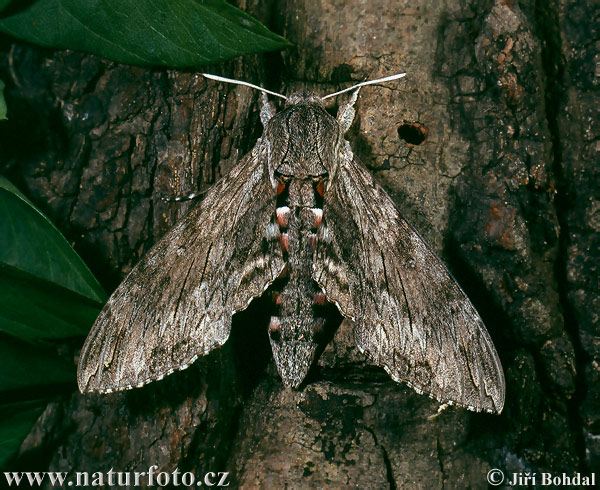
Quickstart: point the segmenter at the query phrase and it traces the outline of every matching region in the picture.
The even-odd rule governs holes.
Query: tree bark
[[[48,407],[21,448],[17,467],[56,471],[144,471],[156,464],[159,471],[192,471],[200,479],[208,472],[228,471],[231,487],[487,488],[486,473],[498,467],[507,475],[519,471],[588,472],[600,466],[599,215],[600,65],[599,8],[592,0],[536,2],[532,0],[394,1],[293,0],[269,3],[256,0],[241,5],[295,45],[281,53],[246,58],[206,69],[284,92],[307,88],[323,95],[361,80],[406,71],[403,81],[363,88],[357,103],[357,117],[347,136],[353,149],[397,203],[400,210],[442,257],[481,314],[503,361],[507,387],[505,411],[499,417],[450,408],[437,415],[437,403],[393,381],[380,369],[370,366],[354,345],[351,325],[344,321],[326,348],[308,382],[297,391],[284,388],[274,368],[259,302],[235,318],[230,341],[186,370],[140,389],[108,395],[74,395]],[[11,118],[4,170],[68,237],[109,291],[190,205],[167,203],[159,198],[202,190],[229,170],[261,135],[257,92],[203,80],[197,73],[131,68],[69,51],[50,53],[15,43],[6,54],[14,81],[8,97],[19,117]]]

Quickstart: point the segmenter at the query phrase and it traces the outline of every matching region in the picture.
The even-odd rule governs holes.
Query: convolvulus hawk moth
[[[82,349],[77,379],[81,391],[111,392],[140,386],[184,368],[229,339],[232,316],[269,289],[280,312],[272,317],[268,332],[275,361],[285,386],[300,386],[314,360],[323,321],[315,307],[330,301],[354,324],[356,345],[397,382],[404,382],[420,393],[426,393],[439,401],[479,411],[501,412],[504,402],[504,376],[497,353],[478,313],[441,261],[399,213],[391,199],[356,158],[344,136],[354,119],[354,105],[361,85],[400,78],[403,74],[358,84],[348,103],[340,107],[336,119],[325,110],[322,98],[312,93],[298,92],[286,97],[286,108],[278,113],[263,93],[261,117],[265,133],[232,171],[209,190],[205,197],[152,248],[114,292],[97,319]]]

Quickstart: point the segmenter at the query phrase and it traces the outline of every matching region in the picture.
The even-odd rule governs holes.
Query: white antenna
[[[401,73],[381,78],[362,82],[337,92],[325,96],[321,98],[323,100],[359,88],[363,86],[395,80],[404,77],[407,73]],[[211,74],[203,73],[203,76],[209,79],[229,83],[247,86],[268,94],[282,98],[287,101],[287,97],[247,82],[223,77]]]
[[[227,78],[205,73],[203,73],[203,76],[209,79],[229,83],[247,86],[258,90],[268,94],[282,98],[287,100],[287,97],[277,93],[268,90],[253,84],[243,81],[232,79]]]
[[[378,83],[394,80],[404,77],[407,73],[401,73],[397,74],[378,79],[362,82],[342,90],[325,96],[321,98],[323,100],[328,98],[333,97],[351,90],[359,88],[363,86]]]

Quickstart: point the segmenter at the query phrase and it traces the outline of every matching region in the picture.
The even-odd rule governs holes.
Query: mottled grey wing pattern
[[[358,160],[348,160],[341,163],[324,195],[323,223],[317,235],[317,247],[315,252],[314,277],[329,299],[337,304],[343,315],[354,321],[357,346],[387,371],[396,382],[405,382],[419,392],[427,393],[442,403],[451,403],[471,409],[499,412],[503,409],[505,388],[503,373],[496,351],[479,315],[446,268],[423,240],[399,214],[390,198]]]
[[[230,332],[232,314],[245,308],[254,297],[259,296],[278,275],[284,267],[278,227],[272,225],[275,213],[276,193],[268,173],[266,158],[260,155],[261,145],[257,145],[226,177],[211,188],[202,202],[198,204],[159,241],[136,266],[110,298],[95,323],[82,350],[78,373],[79,390],[106,392],[131,388],[161,378],[175,370],[185,368],[199,356],[204,355],[227,340]]]

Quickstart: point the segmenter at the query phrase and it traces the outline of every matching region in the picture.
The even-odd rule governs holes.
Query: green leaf
[[[55,347],[50,345],[42,346],[35,346],[4,335],[0,335],[0,467],[4,466],[9,459],[14,455],[49,401],[56,398],[57,389],[60,391],[75,385],[76,371],[74,362],[60,357]]]
[[[13,0],[0,0],[0,12],[2,12],[2,10],[10,4]]]
[[[21,339],[31,342],[41,339],[57,339],[86,335],[98,314],[100,310],[100,304],[49,281],[43,280],[8,266],[0,266],[0,331]]]
[[[0,79],[0,120],[6,120],[7,118],[7,109],[6,104],[3,93],[5,86],[4,82]]]
[[[56,395],[56,390],[73,389],[76,377],[76,367],[72,359],[61,357],[55,346],[48,342],[36,345],[34,341],[62,338],[85,334],[96,317],[106,295],[89,270],[57,229],[6,178],[0,177],[0,332],[0,418],[0,465],[4,465],[15,453],[49,400]]]
[[[0,266],[7,266],[41,280],[53,283],[99,303],[103,303],[106,298],[104,291],[85,264],[51,222],[39,211],[4,177],[0,176]]]
[[[9,459],[17,452],[25,438],[47,405],[48,400],[33,400],[33,401],[13,403],[0,406],[0,468],[4,467]]]
[[[271,32],[249,15],[221,0],[37,0],[16,13],[0,19],[0,31],[29,42],[47,47],[79,50],[95,54],[121,63],[148,66],[162,65],[175,68],[197,67],[202,65],[223,61],[237,56],[279,49],[290,45],[285,39]]]
[[[7,335],[0,335],[0,388],[0,395],[3,401],[11,396],[6,392],[28,389],[25,394],[37,396],[38,391],[49,385],[63,384],[75,384],[76,372],[74,361],[69,362],[59,357],[54,347],[33,345],[13,338]]]

